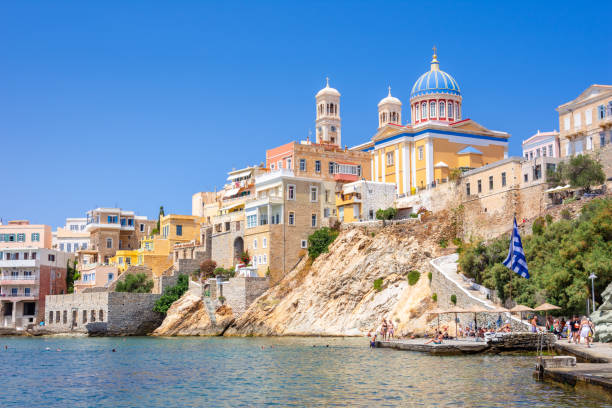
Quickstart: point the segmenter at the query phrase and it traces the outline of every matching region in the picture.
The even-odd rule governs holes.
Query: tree
[[[379,220],[390,220],[394,218],[397,214],[397,209],[392,207],[390,207],[384,210],[382,209],[377,210],[376,214],[376,218]]]
[[[72,266],[70,260],[67,261],[67,266],[66,283],[67,293],[73,293],[74,291],[74,281],[79,279],[81,277],[80,276],[76,269],[77,264],[77,260],[75,259],[72,264]]]
[[[563,162],[559,164],[555,173],[552,178],[553,182],[569,184],[575,188],[583,188],[588,192],[593,185],[598,185],[605,182],[605,175],[603,171],[601,163],[586,155],[579,154],[573,157],[567,162]]]
[[[460,180],[463,173],[461,169],[459,168],[454,168],[449,171],[449,181],[456,182],[454,183],[459,183]]]
[[[167,288],[162,295],[156,302],[153,308],[153,311],[161,313],[166,314],[171,305],[180,298],[188,290],[189,286],[189,279],[187,275],[182,274],[178,276],[177,284],[173,286]]]
[[[208,259],[203,261],[200,264],[200,274],[203,279],[214,277],[214,272],[217,266],[217,263],[212,260]]]
[[[323,227],[312,234],[308,237],[308,251],[309,257],[313,260],[315,259],[322,253],[328,252],[328,248],[331,243],[335,240],[339,233],[338,231],[331,229],[327,227]]]
[[[123,280],[118,282],[115,289],[116,292],[143,293],[150,293],[154,285],[153,281],[147,278],[147,276],[143,273],[138,274],[127,274]]]
[[[161,217],[163,217],[165,215],[163,206],[160,206],[156,228],[152,231],[152,235],[154,235],[159,234],[160,230],[160,225]]]

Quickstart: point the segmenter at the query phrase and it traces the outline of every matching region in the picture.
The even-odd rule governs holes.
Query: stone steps
[[[216,325],[216,318],[215,313],[216,309],[211,299],[207,297],[204,297],[203,300],[210,319],[212,325]]]

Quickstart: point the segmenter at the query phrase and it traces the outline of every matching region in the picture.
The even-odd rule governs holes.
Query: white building
[[[336,193],[336,204],[340,221],[345,222],[355,222],[376,219],[376,212],[380,209],[386,209],[393,206],[397,191],[395,183],[386,183],[361,180],[355,182],[344,184],[341,191]]]
[[[56,231],[53,233],[52,246],[53,248],[64,252],[75,253],[79,250],[87,250],[90,246],[90,236],[89,231],[86,230],[87,220],[86,218],[67,218],[66,223],[64,227],[58,227]]]

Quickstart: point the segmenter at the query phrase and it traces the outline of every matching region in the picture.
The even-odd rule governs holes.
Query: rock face
[[[375,233],[359,228],[343,231],[331,246],[329,253],[322,254],[311,264],[305,260],[284,278],[279,284],[271,288],[254,302],[248,310],[226,331],[224,335],[328,335],[337,336],[364,335],[377,328],[383,318],[391,319],[396,327],[396,333],[407,334],[420,334],[426,330],[427,320],[433,318],[425,313],[432,305],[428,274],[428,263],[432,257],[440,255],[439,239],[447,233],[448,226],[443,219],[432,219],[422,224],[417,220],[408,224],[387,227]],[[421,276],[415,285],[409,286],[406,276],[412,270],[421,271]],[[382,279],[382,289],[378,291],[373,288],[375,279]]]
[[[612,342],[612,283],[607,286],[607,287],[602,294],[603,303],[591,316],[593,322],[595,326],[595,340],[603,342]]]
[[[154,336],[218,336],[223,334],[229,325],[234,322],[234,316],[231,308],[225,306],[221,306],[216,309],[213,319],[211,319],[211,313],[207,310],[206,306],[200,297],[188,292],[177,301],[170,307],[162,324],[153,333]]]

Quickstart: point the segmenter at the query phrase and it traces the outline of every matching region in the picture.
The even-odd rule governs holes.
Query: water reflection
[[[133,338],[124,339],[108,338],[46,338],[0,339],[0,345],[8,344],[10,348],[0,354],[4,368],[3,391],[0,395],[0,406],[94,407],[239,406],[385,406],[546,407],[607,406],[604,401],[568,392],[561,388],[534,381],[532,377],[534,357],[487,356],[445,357],[383,349],[370,350],[363,339],[307,338],[253,338],[241,339],[197,338],[175,339]]]

